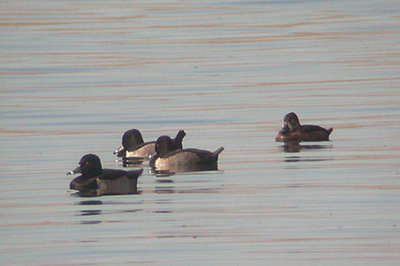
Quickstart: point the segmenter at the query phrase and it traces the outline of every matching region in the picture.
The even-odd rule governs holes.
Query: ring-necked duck
[[[90,193],[95,195],[118,194],[129,194],[137,192],[137,179],[142,173],[144,169],[130,171],[126,171],[113,169],[102,169],[101,161],[97,155],[91,154],[86,154],[81,159],[78,167],[74,170],[67,173],[68,174],[76,174],[81,173],[81,175],[72,180],[70,184],[70,189],[77,190],[84,193]]]
[[[330,133],[332,132],[333,128],[326,129],[319,126],[313,125],[300,125],[299,119],[295,113],[291,112],[284,117],[283,122],[283,126],[276,137],[276,142],[291,142],[314,141],[328,141]]]
[[[194,171],[217,170],[218,166],[217,167],[218,155],[225,149],[221,147],[215,151],[211,152],[206,150],[192,149],[175,149],[173,142],[170,137],[166,136],[162,136],[158,138],[156,145],[156,156],[153,157],[150,162],[150,166],[156,171],[168,173],[187,172]]]
[[[129,158],[129,157],[138,158],[142,158],[149,159],[157,153],[155,151],[156,141],[144,142],[141,134],[139,130],[135,129],[127,130],[123,135],[122,140],[122,146],[114,152],[118,157]],[[180,130],[174,140],[174,144],[176,148],[182,149],[182,140],[186,134],[183,130]]]

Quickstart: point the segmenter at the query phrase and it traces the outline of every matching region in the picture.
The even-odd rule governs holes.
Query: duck
[[[113,152],[119,157],[126,158],[134,158],[149,159],[156,154],[155,149],[156,141],[144,142],[142,135],[138,129],[131,129],[126,131],[123,135],[122,140],[122,146]],[[180,130],[173,141],[176,148],[178,149],[182,149],[182,140],[186,134],[184,130]]]
[[[150,167],[158,173],[170,173],[172,174],[180,172],[204,171],[211,170],[218,170],[218,155],[225,149],[222,147],[218,148],[216,151],[212,152],[206,150],[194,149],[176,149],[173,140],[168,136],[160,136],[156,142],[156,155],[150,160]]]
[[[85,154],[80,160],[77,168],[67,173],[67,175],[79,174],[80,172],[81,175],[73,179],[70,184],[70,190],[77,190],[88,195],[93,195],[97,196],[101,195],[118,194],[133,194],[137,192],[137,183],[138,177],[143,173],[143,169],[127,171],[115,169],[103,169],[101,163],[100,158],[94,154]]]
[[[293,112],[286,114],[283,120],[283,126],[276,137],[276,142],[282,142],[289,143],[287,142],[298,143],[304,141],[329,141],[329,136],[333,130],[333,128],[326,129],[316,125],[301,125],[299,121],[298,116]]]

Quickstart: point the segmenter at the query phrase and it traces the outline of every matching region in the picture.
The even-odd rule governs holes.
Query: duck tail
[[[182,142],[182,140],[185,136],[186,134],[184,130],[180,130],[177,134],[174,140],[177,141]]]
[[[328,137],[330,135],[333,130],[333,128],[329,128],[327,131]]]
[[[221,147],[219,148],[215,151],[212,153],[214,157],[217,157],[224,149],[225,148]]]
[[[128,171],[127,177],[131,179],[136,179],[136,181],[143,172],[143,169],[139,169],[139,170]]]

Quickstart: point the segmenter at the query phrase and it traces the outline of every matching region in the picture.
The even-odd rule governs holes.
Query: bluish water
[[[397,49],[400,39],[400,7],[396,1],[172,1],[164,2],[42,1],[4,1],[0,3],[0,140],[1,150],[0,171],[0,263],[5,264],[120,264],[137,263],[160,264],[308,264],[396,265],[400,257],[400,159],[400,54]],[[157,179],[146,166],[138,184],[139,194],[133,195],[81,198],[68,189],[71,178],[66,172],[76,167],[81,156],[87,153],[98,154],[106,168],[123,168],[112,153],[120,144],[123,131],[132,128],[140,129],[146,142],[162,135],[174,136],[179,129],[185,129],[184,147],[212,150],[225,146],[219,160],[219,171],[181,174]],[[330,142],[306,143],[291,152],[274,141],[285,114],[295,110],[303,123],[335,128]]]

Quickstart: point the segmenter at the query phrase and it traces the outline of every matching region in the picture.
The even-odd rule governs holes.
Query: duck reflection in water
[[[150,161],[150,166],[155,174],[158,176],[168,176],[177,173],[199,171],[218,170],[218,166],[217,163],[219,154],[225,149],[222,147],[213,152],[205,150],[193,149],[177,149],[174,144],[171,138],[167,136],[162,136],[157,139],[156,146],[156,154]]]
[[[105,215],[116,215],[126,213],[134,213],[143,211],[143,209],[130,209],[122,208],[123,205],[132,206],[131,202],[127,203],[119,202],[106,202],[105,204],[116,204],[118,208],[109,208],[103,209],[101,205],[105,203],[99,200],[85,200],[77,203],[74,205],[82,205],[84,209],[79,210],[75,216],[80,216],[88,218],[92,217],[93,220],[87,220],[79,222],[82,224],[98,224],[104,221],[98,220]],[[98,207],[95,209],[93,209],[95,204]]]
[[[327,149],[332,148],[332,145],[302,145],[295,143],[286,143],[280,147],[285,153],[299,153],[302,149],[305,150],[316,150]],[[314,156],[285,156],[284,161],[287,162],[310,162],[327,161],[335,159],[331,156],[312,155]]]
[[[87,154],[81,158],[79,165],[76,169],[67,173],[68,174],[74,174],[81,173],[81,175],[72,180],[70,184],[70,189],[74,190],[78,190],[79,195],[88,197],[92,196],[109,195],[136,194],[137,192],[137,179],[142,173],[144,169],[128,171],[109,169],[103,169],[99,157],[93,154]]]
[[[157,178],[156,180],[157,184],[154,191],[155,193],[160,194],[189,193],[193,193],[197,194],[202,193],[218,193],[221,187],[216,187],[215,184],[210,186],[209,179],[205,178],[204,174],[206,175],[209,174],[213,174],[213,172],[206,173],[208,174],[197,172],[199,174],[189,173],[183,173],[177,174],[177,178],[173,179],[165,178]]]
[[[308,145],[296,143],[284,143],[281,147],[284,152],[287,153],[297,153],[301,151],[302,149],[307,150],[312,150],[327,149],[332,148],[332,145]]]
[[[97,216],[102,214],[102,210],[98,209],[90,209],[88,210],[80,210],[77,216],[87,217],[85,216]],[[102,205],[103,203],[102,201],[98,200],[84,200],[86,201],[81,201],[76,204],[79,205],[88,206],[97,205]],[[86,225],[94,224],[98,224],[102,222],[101,220],[89,220],[91,221],[86,220],[85,221],[81,221],[80,223]]]

